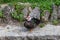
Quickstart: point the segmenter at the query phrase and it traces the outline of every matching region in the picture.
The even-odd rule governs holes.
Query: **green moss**
[[[44,25],[46,24],[42,23],[40,24],[40,28],[44,27]]]
[[[4,17],[3,16],[3,14],[1,10],[0,12],[0,18]]]
[[[53,20],[52,23],[54,25],[56,25],[60,22],[57,20]]]
[[[12,13],[11,16],[15,19],[21,22],[24,20],[23,13],[18,14],[16,11]]]
[[[39,5],[36,3],[32,3],[34,4],[31,4],[32,9],[33,9]]]
[[[14,4],[15,8],[15,11],[12,13],[11,14],[13,18],[18,20],[18,21],[22,22],[24,19],[23,15],[22,10],[24,7],[23,5]]]
[[[15,6],[15,10],[18,11],[16,12],[20,14],[22,10],[25,6],[24,5],[20,5],[16,4]]]

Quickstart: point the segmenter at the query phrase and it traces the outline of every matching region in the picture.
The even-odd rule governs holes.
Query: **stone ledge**
[[[60,40],[60,36],[53,36],[49,35],[51,36],[37,36],[39,37],[35,36],[33,36],[27,37],[29,36],[24,37],[18,36],[16,37],[12,36],[4,37],[0,37],[0,40]]]
[[[60,33],[60,26],[56,26],[49,24],[48,23],[45,27],[41,28],[38,27],[32,30],[34,31],[30,32],[28,31],[23,27],[12,25],[8,25],[5,27],[1,27],[0,25],[0,39],[3,40],[60,40],[60,35],[59,37]],[[6,28],[10,27],[9,28],[9,29]]]

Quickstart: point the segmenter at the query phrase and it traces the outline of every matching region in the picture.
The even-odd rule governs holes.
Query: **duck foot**
[[[32,29],[28,30],[31,32],[34,30]]]

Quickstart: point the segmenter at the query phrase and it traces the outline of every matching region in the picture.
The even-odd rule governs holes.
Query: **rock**
[[[26,18],[28,14],[32,11],[32,8],[30,7],[25,7],[22,11],[23,15],[24,13],[24,18]]]
[[[56,26],[49,24],[48,23],[45,27],[41,28],[37,27],[39,28],[35,28],[35,31],[33,28],[32,32],[27,31],[23,32],[25,31],[21,31],[25,28],[21,28],[24,26],[20,27],[19,25],[19,27],[14,25],[13,27],[13,25],[7,25],[7,27],[9,26],[10,28],[11,29],[7,29],[6,27],[0,27],[0,40],[60,40],[60,35],[59,37],[60,33],[60,26]]]
[[[44,11],[44,16],[42,16],[42,18],[44,21],[48,21],[49,20],[50,12],[47,10]]]
[[[0,23],[3,23],[3,18],[0,18]]]
[[[35,18],[40,19],[40,11],[38,7],[35,7],[31,12],[30,14],[29,14],[31,18]]]
[[[1,7],[1,9],[4,9],[6,5],[7,6],[9,5],[7,4],[2,4]]]
[[[24,19],[27,15],[28,13],[28,8],[26,6],[22,11],[24,15]]]
[[[14,12],[14,6],[12,5],[8,5],[10,8],[10,13]]]
[[[5,20],[7,24],[11,19],[11,14],[14,10],[15,9],[11,6],[6,6],[2,9],[3,13],[4,17],[5,17],[4,22]]]
[[[32,6],[31,5],[30,3],[24,3],[18,2],[18,5],[22,5],[28,7]]]
[[[59,19],[60,17],[60,6],[58,6],[58,12],[57,10],[58,16]]]
[[[33,17],[39,19],[40,19],[40,11],[38,7],[35,7],[32,11],[32,8],[30,7],[25,7],[22,12],[24,13],[24,18],[28,17],[26,16],[28,15],[33,18]]]
[[[5,15],[9,16],[11,12],[15,11],[13,10],[15,9],[10,6],[5,6],[3,10],[4,15]]]
[[[5,40],[5,37],[0,37],[0,40]]]
[[[60,36],[43,36],[39,36],[39,38],[36,36],[24,37],[18,36],[20,37],[15,36],[17,37],[11,36],[7,36],[9,37],[0,37],[0,40],[60,40],[60,37],[59,39]],[[33,39],[29,37],[35,37]]]
[[[57,12],[57,7],[54,3],[52,6],[52,12],[51,17],[51,21],[56,20],[57,20],[57,15],[58,17]]]

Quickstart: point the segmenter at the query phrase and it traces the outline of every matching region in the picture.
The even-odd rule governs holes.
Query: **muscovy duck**
[[[26,22],[25,20],[24,25],[27,29],[31,30],[37,26],[40,22],[40,11],[38,7],[36,7],[30,12],[32,13],[28,13],[30,14],[26,17]]]

